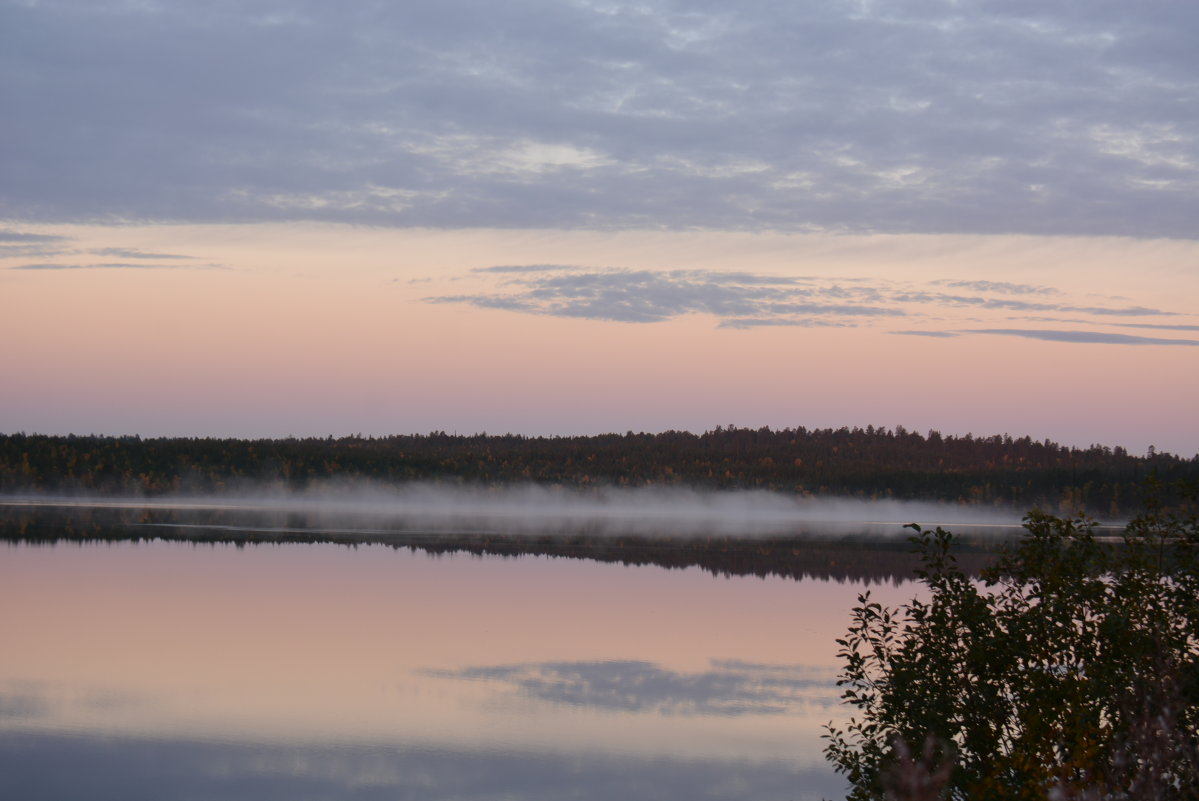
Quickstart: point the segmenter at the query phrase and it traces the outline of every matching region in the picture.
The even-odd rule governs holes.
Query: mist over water
[[[0,498],[0,505],[49,507],[210,512],[238,518],[287,515],[286,527],[378,532],[390,529],[460,532],[672,536],[820,536],[858,534],[905,536],[904,524],[915,522],[925,527],[941,525],[959,532],[1016,531],[1024,511],[922,502],[836,498],[805,498],[763,491],[702,491],[684,488],[601,488],[581,490],[531,485],[511,487],[452,486],[424,483],[388,486],[365,482],[326,484],[297,493],[273,488],[253,488],[212,496],[183,495],[148,498],[78,497]],[[273,525],[259,518],[255,526]]]

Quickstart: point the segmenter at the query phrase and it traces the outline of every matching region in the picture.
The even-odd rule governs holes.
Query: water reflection
[[[378,545],[263,544],[252,548],[178,542],[77,542],[69,548],[0,544],[0,798],[284,798],[557,799],[836,798],[842,787],[820,758],[821,724],[842,714],[832,685],[835,648],[860,585],[779,578],[717,578],[707,572],[535,556],[500,558],[459,553],[439,555]],[[907,598],[909,587],[874,587],[881,601]]]
[[[751,665],[730,660],[712,660],[712,670],[690,673],[670,670],[645,661],[628,660],[622,661],[558,662],[530,664],[468,667],[453,671],[435,671],[432,675],[471,680],[481,680],[507,687],[527,697],[552,703],[636,713],[664,715],[768,715],[795,712],[810,706],[827,708],[836,704],[835,671],[801,666]]]
[[[48,715],[50,710],[46,700],[33,692],[18,692],[0,692],[0,720],[9,719],[19,722],[27,722]]]
[[[33,801],[57,801],[74,798],[121,801],[161,801],[165,799],[222,799],[226,801],[293,801],[309,799],[493,801],[497,799],[556,801],[567,798],[580,801],[709,799],[757,801],[764,799],[816,799],[844,794],[843,784],[823,770],[776,761],[692,760],[594,754],[585,755],[383,747],[334,748],[315,746],[244,745],[209,741],[84,737],[56,734],[19,735],[0,733],[0,797]]]

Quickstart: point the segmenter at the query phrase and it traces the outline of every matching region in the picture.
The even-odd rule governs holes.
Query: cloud
[[[16,231],[9,229],[0,229],[0,243],[39,244],[44,244],[67,241],[68,237],[56,235],[40,234],[28,232]]]
[[[829,315],[858,317],[905,316],[905,312],[898,309],[873,306],[862,306],[831,304],[797,303],[773,303],[765,305],[767,309],[778,313],[804,315]]]
[[[193,263],[198,257],[174,253],[147,252],[136,248],[120,247],[107,247],[82,250],[75,246],[76,237],[0,229],[0,259],[37,258],[58,260],[34,261],[7,266],[0,269],[24,271],[126,270],[161,270],[184,269],[197,270],[228,269],[225,265],[210,263]],[[79,261],[79,257],[92,257],[96,256],[122,260],[97,262]],[[155,264],[151,261],[189,261],[185,264]]]
[[[935,338],[953,338],[959,335],[953,332],[941,331],[905,330],[889,331],[889,333],[895,335],[913,336]]]
[[[1037,294],[1042,295],[1056,294],[1057,290],[1050,287],[981,280],[967,281],[939,280],[931,283],[961,289],[969,289],[980,292],[988,292],[1019,295]]]
[[[991,310],[1029,311],[1079,313],[1106,316],[1136,316],[1173,315],[1177,313],[1141,306],[1111,307],[1074,305],[1062,303],[1046,303],[1025,301],[1003,298],[990,298],[978,296],[953,295],[944,293],[921,291],[897,292],[891,299],[904,303],[925,304],[947,306],[965,306]]]
[[[0,259],[14,259],[49,258],[59,256],[70,251],[61,247],[53,245],[27,244],[6,244],[0,243]]]
[[[516,297],[501,297],[482,295],[453,295],[423,298],[425,302],[440,304],[447,304],[462,303],[484,308],[496,309],[534,313],[542,313],[541,309],[534,304]]]
[[[1177,324],[1160,324],[1138,323],[1110,323],[1114,326],[1127,328],[1150,329],[1184,331],[1199,331],[1199,325]]]
[[[1120,345],[1156,345],[1179,346],[1199,346],[1199,340],[1164,339],[1120,334],[1086,331],[1039,330],[1021,329],[972,329],[968,333],[1014,336],[1056,342]]]
[[[70,251],[66,244],[71,241],[70,237],[4,229],[0,229],[0,259],[27,258],[50,258]]]
[[[185,270],[208,269],[227,269],[220,265],[213,264],[199,265],[169,265],[145,263],[111,262],[107,263],[79,264],[75,263],[34,263],[17,265],[6,268],[10,270],[37,271],[86,270]]]
[[[156,260],[167,259],[192,259],[196,257],[176,254],[160,253],[148,253],[136,249],[115,247],[94,249],[90,252],[96,255],[127,259],[152,259]]]
[[[829,707],[836,705],[835,674],[797,666],[759,665],[732,660],[712,662],[711,670],[695,673],[679,673],[645,661],[558,662],[474,667],[434,673],[442,677],[501,683],[524,696],[553,703],[626,712],[665,715],[710,715],[727,716],[784,714],[798,705],[818,704]]]
[[[317,220],[421,227],[639,228],[1195,237],[1199,206],[1199,120],[1192,35],[1199,25],[1199,9],[1188,3],[820,3],[676,4],[661,0],[637,3],[416,1],[345,8],[309,0],[288,3],[285,14],[270,0],[229,3],[132,3],[116,0],[7,4],[0,32],[0,89],[8,110],[0,178],[0,218],[29,221],[190,221]]]
[[[772,318],[731,318],[723,320],[718,324],[718,328],[738,329],[742,330],[763,327],[847,327],[849,323],[840,323],[815,319],[795,319],[774,317]]]
[[[481,271],[505,275],[501,290],[491,294],[466,294],[425,297],[427,303],[465,303],[484,308],[495,308],[561,317],[636,323],[663,322],[686,314],[703,314],[723,318],[722,328],[746,328],[764,325],[812,325],[814,318],[828,319],[828,324],[850,324],[851,319],[904,315],[902,310],[866,302],[882,300],[878,291],[869,287],[842,288],[839,284],[819,285],[811,279],[732,272],[693,270],[658,271],[614,269],[593,269],[539,265],[523,267],[508,264],[499,269],[485,268]],[[860,303],[826,303],[821,299],[829,296],[846,300],[863,299]]]
[[[1028,301],[1011,294],[1064,295],[1056,288],[987,281],[951,282],[985,293],[976,295],[952,294],[885,280],[823,278],[818,276],[777,276],[738,271],[679,270],[664,271],[585,267],[576,265],[531,264],[475,268],[472,274],[500,279],[490,291],[428,296],[423,301],[441,304],[459,303],[531,314],[633,323],[659,323],[692,313],[716,317],[720,328],[741,330],[765,327],[855,327],[890,318],[928,319],[962,308],[986,312],[1007,311],[1065,312],[1102,318],[1125,317],[1173,316],[1178,313],[1149,307],[1075,305],[1065,296],[1058,302]],[[891,332],[906,335],[937,337],[955,336],[951,331],[908,330]],[[930,285],[951,283],[943,280]]]

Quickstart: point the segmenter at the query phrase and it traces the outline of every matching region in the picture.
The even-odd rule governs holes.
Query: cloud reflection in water
[[[711,670],[694,673],[675,672],[643,660],[552,662],[470,667],[451,671],[429,671],[439,677],[498,682],[527,697],[553,703],[615,711],[669,715],[775,715],[806,706],[830,707],[837,703],[833,671],[797,666],[760,665],[731,660],[711,660]]]

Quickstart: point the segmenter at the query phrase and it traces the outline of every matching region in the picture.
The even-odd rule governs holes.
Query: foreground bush
[[[952,533],[912,526],[922,555],[924,594],[899,609],[887,609],[862,594],[841,648],[843,699],[857,711],[845,728],[828,727],[826,756],[852,785],[851,799],[1073,799],[1199,799],[1199,751],[1199,522],[1194,514],[1147,514],[1130,523],[1121,542],[1097,541],[1090,522],[1033,513],[1026,518],[1026,536],[977,581],[969,578],[955,564]]]

